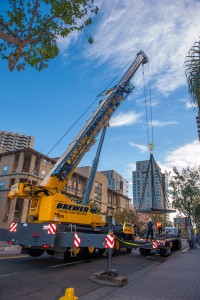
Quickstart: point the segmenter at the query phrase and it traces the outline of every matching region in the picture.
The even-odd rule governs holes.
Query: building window
[[[43,162],[43,166],[47,166],[47,160],[44,159]]]
[[[43,178],[44,179],[46,175],[46,171],[44,170],[42,170],[41,173],[41,178]]]
[[[0,190],[3,190],[5,186],[5,181],[0,181]]]
[[[2,174],[7,174],[8,172],[8,166],[6,164],[3,168],[3,170]]]
[[[15,178],[11,178],[10,181],[10,187],[15,184]]]
[[[22,213],[24,200],[25,199],[17,198],[16,204],[15,208],[14,217],[13,221],[18,222],[22,221],[21,220]]]

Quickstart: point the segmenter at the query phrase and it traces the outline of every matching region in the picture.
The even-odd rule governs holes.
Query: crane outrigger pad
[[[148,208],[146,209],[136,209],[136,212],[139,213],[144,213],[153,214],[157,213],[160,214],[171,213],[175,213],[176,211],[177,210],[164,209]]]

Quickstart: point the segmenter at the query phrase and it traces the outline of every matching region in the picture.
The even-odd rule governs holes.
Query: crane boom
[[[102,129],[110,120],[113,114],[121,103],[124,101],[134,88],[130,81],[133,76],[136,72],[140,65],[148,62],[148,58],[142,50],[137,55],[134,61],[121,79],[118,85],[111,89],[106,97],[100,104],[96,111],[93,114],[91,118],[87,121],[85,125],[75,138],[73,141],[60,158],[51,171],[40,184],[40,186],[44,186],[46,190],[51,189],[52,193],[52,188],[57,187],[56,192],[60,192],[64,187],[66,183],[85,154],[91,147],[95,143],[95,139]]]
[[[103,129],[107,127],[112,116],[117,109],[133,90],[133,86],[130,80],[134,75],[141,64],[146,64],[148,59],[144,52],[140,51],[131,65],[125,73],[117,85],[108,91],[104,100],[101,101],[98,107],[91,117],[80,131],[49,173],[39,185],[35,185],[28,182],[21,182],[12,186],[8,197],[11,199],[18,197],[31,199],[28,221],[34,223],[49,222],[81,224],[95,227],[97,226],[101,226],[105,223],[105,219],[100,215],[94,214],[90,211],[90,207],[85,199],[82,204],[77,204],[63,193],[63,190],[81,160],[84,156],[95,143],[98,135]]]
[[[83,157],[95,143],[98,135],[105,126],[107,126],[112,116],[117,109],[132,91],[134,87],[130,81],[141,64],[145,64],[149,61],[146,55],[143,51],[137,53],[136,57],[117,85],[108,91],[104,100],[101,101],[98,107],[63,154],[52,169],[40,184],[36,186],[26,183],[19,183],[12,186],[8,196],[11,200],[17,196],[32,199],[36,199],[46,196],[51,196],[61,192]]]

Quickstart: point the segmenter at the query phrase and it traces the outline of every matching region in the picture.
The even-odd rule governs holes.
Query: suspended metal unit
[[[146,173],[145,179],[144,183],[141,197],[139,207],[136,211],[136,212],[141,213],[156,214],[160,214],[173,213],[177,211],[171,209],[171,205],[168,199],[168,195],[163,182],[160,171],[159,170],[154,158],[152,152],[150,154],[150,158],[149,160],[147,169],[145,173]],[[152,207],[144,208],[143,206],[147,184],[149,182],[151,193]],[[164,207],[161,207],[161,204],[158,203],[156,197],[156,190],[155,179],[158,178],[160,187],[162,192]]]

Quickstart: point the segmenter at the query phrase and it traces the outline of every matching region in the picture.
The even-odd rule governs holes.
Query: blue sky
[[[58,58],[52,61],[47,69],[41,72],[29,68],[22,72],[9,72],[6,62],[1,62],[0,76],[1,92],[1,107],[0,130],[16,132],[27,135],[33,135],[35,139],[35,150],[47,155],[50,150],[80,116],[123,69],[128,62],[133,59],[138,51],[143,50],[149,58],[149,67],[145,65],[146,96],[148,105],[151,93],[154,152],[154,157],[164,171],[169,171],[175,166],[181,169],[186,166],[200,165],[200,148],[197,136],[196,116],[197,112],[191,104],[188,92],[184,69],[184,60],[194,42],[199,40],[200,32],[200,2],[193,0],[168,0],[164,1],[154,0],[150,1],[146,0],[115,0],[109,1],[103,0],[98,2],[100,10],[92,25],[88,27],[81,33],[74,33],[66,39],[58,38],[59,45],[61,52]],[[98,170],[106,170],[113,169],[124,176],[131,184],[132,172],[135,168],[136,161],[149,159],[144,90],[142,70],[140,67],[132,81],[136,88],[116,112],[112,119],[106,135],[102,151]],[[92,107],[64,138],[60,144],[48,155],[51,157],[60,156],[98,106],[99,98]],[[94,146],[81,162],[80,166],[91,165],[97,148]],[[94,45],[88,45],[87,39],[91,34],[94,38]],[[150,121],[150,110],[149,105],[147,112]],[[152,128],[149,126],[150,142]]]

